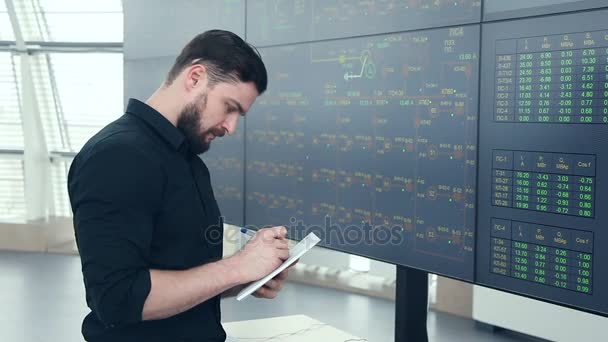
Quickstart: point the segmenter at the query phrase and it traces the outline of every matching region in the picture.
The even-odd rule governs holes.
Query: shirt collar
[[[156,110],[147,104],[136,99],[130,98],[127,106],[126,113],[134,115],[141,119],[154,129],[159,135],[175,149],[179,150],[185,139],[183,133],[161,114]]]

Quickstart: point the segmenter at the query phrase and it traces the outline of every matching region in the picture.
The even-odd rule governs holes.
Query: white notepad
[[[282,263],[278,268],[265,277],[252,283],[238,293],[237,298],[240,301],[255,291],[296,261],[316,245],[321,240],[312,232],[289,250],[289,258]]]

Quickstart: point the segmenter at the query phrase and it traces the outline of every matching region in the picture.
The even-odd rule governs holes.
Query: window
[[[25,218],[26,210],[24,191],[24,176],[23,161],[19,158],[13,158],[6,156],[0,156],[0,218],[4,221],[21,221]]]
[[[54,77],[57,99],[51,100],[54,105],[49,105],[46,112],[41,112],[42,119],[46,124],[45,131],[49,150],[69,151],[78,152],[84,143],[104,126],[119,117],[123,112],[123,91],[122,87],[123,73],[123,65],[122,54],[118,53],[48,53],[48,57],[50,72]],[[49,76],[44,75],[48,82]]]
[[[67,193],[67,173],[74,154],[80,150],[84,143],[104,126],[123,114],[123,60],[122,55],[123,25],[122,0],[11,0],[15,8],[16,21],[27,48],[27,54],[17,50],[12,24],[4,0],[0,0],[0,221],[22,220],[26,217],[25,172],[45,172],[44,161],[27,165],[23,163],[24,137],[23,117],[39,114],[44,138],[31,142],[42,144],[50,154],[50,174],[44,175],[52,185],[54,200],[49,208],[57,216],[71,216],[71,210]],[[34,89],[21,88],[22,75],[21,64],[24,57],[29,63]],[[38,113],[23,112],[22,102],[36,98]],[[39,133],[28,132],[28,137],[38,137]]]
[[[19,58],[12,56],[11,52],[0,52],[0,149],[23,149],[23,137],[21,116],[20,109],[20,94],[18,90],[18,75],[20,75],[19,68]]]
[[[28,41],[67,42],[123,42],[123,22],[121,0],[27,0],[25,1],[15,1],[15,5],[20,2],[21,9],[28,21],[24,31],[24,39]]]
[[[15,40],[11,23],[6,6],[4,1],[0,1],[0,41],[13,41]]]
[[[72,215],[71,207],[67,190],[67,175],[71,164],[71,160],[57,159],[51,165],[53,194],[54,196],[53,201],[55,216],[64,216],[68,217]]]

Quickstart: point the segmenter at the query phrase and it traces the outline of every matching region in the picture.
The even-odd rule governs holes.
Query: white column
[[[21,103],[22,123],[24,142],[24,160],[26,215],[28,220],[46,219],[49,215],[49,210],[53,199],[50,160],[40,116],[31,66],[32,58],[28,53],[17,17],[13,0],[5,0],[6,5],[14,32],[17,47],[16,52],[20,57],[21,73]]]

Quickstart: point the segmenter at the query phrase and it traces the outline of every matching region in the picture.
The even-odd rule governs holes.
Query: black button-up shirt
[[[211,188],[209,171],[201,159],[190,151],[182,133],[157,111],[142,102],[131,99],[123,116],[107,126],[87,142],[72,163],[68,178],[68,187],[74,218],[75,235],[81,258],[87,303],[92,311],[84,319],[82,330],[84,337],[89,341],[225,341],[225,333],[220,322],[220,296],[215,297],[185,312],[164,320],[142,321],[143,306],[151,288],[150,269],[183,270],[221,259],[222,251],[223,229],[219,210]]]

